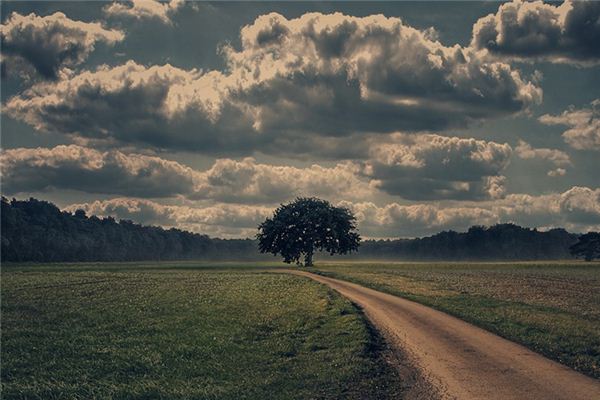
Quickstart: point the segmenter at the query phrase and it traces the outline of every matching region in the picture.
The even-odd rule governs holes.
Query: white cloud
[[[101,42],[112,45],[124,39],[124,35],[121,31],[103,28],[99,22],[85,22],[72,20],[60,11],[44,17],[35,14],[23,15],[13,12],[7,20],[0,27],[2,46],[2,53],[4,60],[9,62],[9,68],[17,69],[24,63],[34,68],[39,75],[46,79],[56,79],[63,68],[75,66],[83,62],[94,49],[97,43]]]
[[[434,234],[449,229],[463,231],[476,224],[491,225],[497,223],[512,222],[523,226],[544,228],[563,227],[575,232],[600,230],[600,190],[583,187],[574,187],[564,192],[537,196],[522,194],[508,195],[502,200],[478,202],[417,203],[411,204],[391,203],[379,206],[372,202],[358,202],[340,201],[338,205],[347,207],[355,213],[361,234],[365,237],[410,237]],[[253,237],[259,224],[274,211],[274,207],[253,205],[236,205],[220,203],[209,204],[165,205],[149,200],[129,198],[118,198],[109,200],[77,204],[66,207],[68,211],[83,209],[88,215],[111,216],[147,224],[156,224],[184,229],[219,237]]]
[[[529,144],[522,140],[519,140],[518,144],[514,149],[517,156],[522,159],[526,159],[530,160],[535,159],[545,160],[553,164],[555,168],[548,171],[547,175],[551,177],[564,176],[567,170],[563,167],[572,166],[569,154],[557,149],[541,148],[534,148]]]
[[[592,230],[600,230],[600,189],[593,189],[585,187],[574,187],[564,192],[538,196],[523,194],[511,194],[500,200],[477,202],[412,204],[406,205],[395,203],[378,206],[370,202],[340,202],[355,212],[362,235],[373,237],[395,237],[428,235],[449,229],[463,231],[475,224],[491,225],[497,223],[512,222],[523,226],[544,228],[563,227],[575,232],[582,232]]]
[[[367,199],[373,197],[374,190],[366,181],[359,179],[353,165],[346,163],[327,168],[315,164],[305,168],[259,164],[252,158],[246,158],[240,161],[228,159],[220,159],[208,170],[201,174],[195,189],[195,198],[205,198],[228,202],[246,202],[270,204],[292,199],[299,196],[309,197],[313,196],[325,198]]]
[[[592,189],[585,187],[574,187],[561,195],[559,201],[560,211],[571,222],[584,225],[596,225],[596,231],[600,225],[600,189]]]
[[[475,224],[493,224],[498,222],[498,217],[491,211],[481,207],[443,207],[437,204],[421,204],[403,205],[396,203],[392,203],[382,206],[378,206],[370,202],[353,203],[349,202],[341,202],[340,204],[347,207],[355,213],[360,233],[367,237],[410,237],[426,235],[436,233],[442,230],[454,229],[463,230]]]
[[[600,17],[600,4],[596,1],[566,1],[559,5],[550,4],[539,1],[526,1],[516,0],[499,6],[498,12],[479,19],[473,27],[472,47],[480,49],[485,49],[495,56],[525,61],[538,60],[556,63],[568,63],[580,66],[592,66],[600,64],[600,25],[597,21]]]
[[[549,170],[547,173],[548,176],[553,177],[563,176],[566,175],[566,170],[563,168],[555,168],[557,169]]]
[[[254,159],[248,158],[238,161],[230,159],[219,159],[207,171],[198,171],[176,162],[153,156],[132,153],[128,154],[116,150],[102,151],[75,145],[50,148],[23,148],[4,150],[0,155],[2,170],[3,193],[36,192],[57,189],[68,189],[96,193],[115,194],[149,198],[182,196],[191,199],[208,199],[233,203],[258,203],[273,204],[292,199],[298,196],[317,196],[326,198],[367,199],[372,198],[375,191],[367,181],[359,179],[354,166],[346,163],[327,168],[318,165],[302,168],[257,163]]]
[[[103,11],[109,16],[127,17],[134,18],[139,20],[144,19],[157,19],[167,24],[171,24],[171,16],[186,3],[184,0],[170,0],[169,2],[154,0],[130,0],[125,2],[120,1],[116,1],[104,7]]]
[[[253,237],[256,233],[256,228],[264,219],[272,214],[273,207],[241,205],[217,204],[199,208],[182,205],[164,205],[150,200],[127,198],[115,198],[115,199],[70,205],[64,209],[72,212],[78,209],[84,209],[88,215],[107,216],[112,216],[119,219],[130,219],[136,222],[149,225],[161,225],[165,227],[174,227],[215,237]]]
[[[515,152],[519,158],[526,159],[540,159],[549,161],[558,167],[570,166],[571,162],[569,156],[564,152],[556,149],[542,148],[534,148],[529,144],[523,140],[519,140],[518,144],[515,148]]]
[[[540,117],[539,121],[547,125],[565,125],[569,127],[562,135],[565,141],[572,147],[579,150],[600,150],[600,98],[591,102],[591,107],[587,108],[577,109],[572,106],[559,115],[552,115],[546,114]]]
[[[512,150],[509,145],[489,141],[425,134],[411,135],[395,134],[391,142],[374,144],[370,153],[371,158],[363,164],[363,173],[373,179],[377,187],[391,194],[414,200],[451,199],[485,199],[502,197],[504,193],[504,178],[501,174],[509,163]]]

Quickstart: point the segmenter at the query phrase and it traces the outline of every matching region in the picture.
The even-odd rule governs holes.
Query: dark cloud
[[[548,4],[541,1],[532,2],[516,0],[500,6],[496,14],[491,14],[478,20],[473,28],[472,46],[479,49],[485,49],[495,55],[527,60],[544,60],[557,63],[570,63],[582,66],[597,65],[600,61],[600,1],[566,1],[559,5]]]
[[[113,150],[104,152],[75,145],[50,148],[24,148],[4,150],[0,156],[2,171],[3,193],[8,194],[39,192],[57,189],[69,189],[92,193],[113,194],[150,198],[182,196],[191,199],[205,199],[233,203],[259,203],[274,204],[292,199],[297,196],[318,196],[328,198],[371,199],[375,193],[367,181],[359,179],[353,164],[339,164],[330,168],[314,165],[305,168],[260,164],[250,157],[239,161],[228,159],[219,159],[207,171],[197,171],[177,162],[140,154],[127,154]]]
[[[512,150],[509,145],[472,139],[466,139],[428,134],[429,135],[395,135],[393,142],[374,145],[371,150],[371,159],[363,164],[363,173],[376,181],[376,186],[390,194],[413,200],[456,199],[476,200],[502,197],[504,193],[504,178],[501,174],[509,163]]]
[[[370,160],[362,163],[347,162],[328,167],[313,165],[301,168],[290,166],[257,163],[252,157],[240,160],[218,159],[208,170],[198,171],[176,162],[153,156],[132,153],[128,154],[115,150],[101,151],[76,145],[62,146],[51,148],[21,148],[5,150],[1,153],[3,191],[8,194],[37,192],[58,189],[69,189],[93,193],[114,194],[147,198],[179,196],[194,200],[202,199],[232,203],[273,204],[290,200],[298,196],[316,196],[334,200],[372,201],[380,195],[378,188],[390,194],[416,200],[441,199],[484,199],[501,197],[504,192],[504,178],[500,174],[507,164],[511,153],[511,146],[478,140],[432,135],[395,135],[390,143],[370,143]]]
[[[447,47],[431,39],[428,33],[404,25],[400,19],[384,17],[380,15],[359,18],[336,14],[309,13],[291,21],[276,13],[262,16],[241,31],[242,50],[230,48],[225,52],[232,70],[252,76],[243,76],[247,82],[260,81],[260,85],[251,84],[243,94],[244,101],[256,108],[257,124],[267,130],[284,127],[341,136],[354,131],[390,132],[400,130],[439,130],[454,126],[464,126],[475,120],[516,113],[541,100],[541,90],[525,80],[507,65],[483,60],[475,53],[459,46]],[[260,39],[271,30],[278,40],[264,44]]]
[[[111,30],[103,28],[100,23],[89,23],[71,20],[62,13],[58,12],[43,17],[33,14],[23,15],[13,12],[0,28],[2,48],[3,68],[8,68],[3,64],[7,61],[14,67],[9,69],[18,71],[21,63],[31,66],[44,79],[57,79],[60,71],[64,67],[71,67],[82,63],[94,49],[96,43],[101,42],[111,45],[124,39],[124,34],[117,30]]]
[[[58,146],[51,149],[40,148],[28,149],[12,149],[3,151],[1,156],[3,192],[9,194],[24,192],[37,192],[55,189],[70,189],[95,193],[120,194],[144,197],[165,197],[190,193],[194,188],[195,171],[178,163],[155,157],[136,154],[127,155],[118,151],[102,152],[74,145]]]
[[[7,104],[7,112],[40,130],[66,133],[87,140],[102,144],[125,143],[140,143],[156,147],[203,151],[209,153],[225,151],[229,154],[247,152],[247,148],[254,148],[262,140],[260,135],[248,134],[252,124],[249,116],[227,98],[227,86],[221,73],[202,74],[196,70],[181,70],[170,65],[147,67],[130,62],[117,67],[102,66],[92,72],[86,71],[71,78],[54,83],[41,83],[13,98]]]
[[[447,47],[430,39],[428,34],[405,25],[399,19],[380,16],[358,18],[336,14],[326,15],[315,13],[289,20],[278,14],[262,16],[241,31],[241,49],[227,47],[222,51],[229,67],[224,72],[214,71],[183,70],[170,65],[146,67],[131,62],[115,67],[102,66],[95,71],[85,71],[64,81],[40,84],[10,99],[6,105],[6,113],[41,130],[65,133],[97,142],[135,143],[168,149],[182,149],[214,154],[249,154],[258,151],[270,154],[311,154],[334,158],[340,154],[337,138],[398,131],[442,130],[454,126],[467,126],[473,121],[518,113],[541,100],[541,89],[524,79],[507,64],[486,61],[470,50],[459,46]]]

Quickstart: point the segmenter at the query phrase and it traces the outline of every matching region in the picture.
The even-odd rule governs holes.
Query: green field
[[[316,271],[322,274],[354,282],[416,301],[457,316],[502,336],[523,344],[534,350],[595,378],[600,378],[600,263],[573,262],[569,263],[550,263],[344,263],[318,264]]]
[[[2,266],[2,398],[7,399],[159,399],[295,399],[398,398],[401,389],[396,370],[383,360],[388,349],[368,326],[359,310],[334,292],[308,279],[229,265],[218,268],[198,267],[197,263],[16,266]]]
[[[2,399],[43,399],[144,398],[253,399],[276,398],[299,399],[380,399],[401,397],[406,384],[387,361],[391,354],[357,308],[326,287],[305,278],[272,272],[282,264],[169,262],[160,263],[18,265],[2,266]],[[600,378],[600,263],[451,263],[356,263],[319,263],[311,271],[348,280],[421,302],[452,314],[525,345],[593,377]]]

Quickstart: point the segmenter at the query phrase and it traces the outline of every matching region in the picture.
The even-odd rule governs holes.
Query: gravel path
[[[600,382],[531,351],[524,347],[444,313],[405,299],[351,283],[303,271],[287,270],[285,272],[307,277],[330,287],[361,307],[367,316],[396,349],[409,356],[414,364],[437,393],[436,398],[465,400],[474,399],[501,400],[516,399],[554,399],[583,400],[600,399]]]

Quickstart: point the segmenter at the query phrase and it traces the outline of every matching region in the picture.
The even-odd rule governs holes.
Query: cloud
[[[64,209],[72,212],[78,209],[84,209],[88,215],[107,216],[112,216],[118,219],[129,219],[139,223],[150,225],[161,225],[165,227],[176,227],[182,229],[205,234],[215,237],[253,237],[256,233],[256,227],[267,217],[273,213],[273,207],[241,205],[219,204],[198,208],[182,205],[164,205],[150,200],[127,198],[117,198],[115,199],[70,205]]]
[[[563,168],[555,168],[557,169],[549,170],[547,173],[548,176],[553,177],[563,176],[566,175],[566,170]]]
[[[504,178],[501,174],[509,163],[512,150],[509,145],[480,140],[441,136],[432,134],[409,135],[397,133],[392,142],[376,144],[371,148],[370,160],[363,163],[363,174],[375,180],[374,185],[390,194],[413,200],[464,199],[468,200],[498,198],[504,195]]]
[[[549,161],[558,167],[570,166],[571,162],[567,153],[556,149],[542,148],[534,148],[529,144],[522,140],[519,140],[518,144],[515,148],[515,152],[519,158],[524,159],[536,159],[536,158]]]
[[[4,150],[0,157],[2,169],[3,192],[10,193],[45,191],[51,189],[69,189],[95,193],[121,194],[130,196],[153,197],[166,197],[189,193],[194,186],[195,171],[178,163],[155,157],[137,154],[125,154],[119,151],[111,151],[103,152],[75,145],[58,146],[51,149],[41,148],[28,149],[24,148]]]
[[[24,148],[4,150],[0,156],[2,170],[3,192],[11,194],[26,192],[30,193],[58,189],[69,189],[93,193],[114,194],[138,197],[151,198],[183,196],[189,199],[206,199],[232,203],[258,203],[273,204],[292,199],[298,196],[315,196],[327,198],[367,199],[372,197],[375,191],[366,181],[359,179],[353,165],[347,163],[328,168],[316,165],[304,168],[261,164],[249,157],[239,161],[228,159],[219,159],[207,171],[197,171],[177,162],[140,154],[126,154],[117,150],[100,151],[75,145],[50,148]]]
[[[600,17],[600,3],[596,1],[566,1],[559,5],[548,4],[541,1],[515,1],[500,5],[498,12],[479,19],[474,25],[471,46],[478,49],[486,49],[493,55],[510,59],[548,61],[554,63],[566,63],[582,66],[591,66],[600,64],[600,25],[598,21]]]
[[[304,126],[307,131],[327,132],[331,135],[342,135],[352,130],[385,132],[404,130],[443,129],[450,126],[465,125],[474,120],[516,113],[541,100],[541,89],[526,81],[507,64],[486,61],[470,50],[459,46],[447,47],[432,39],[430,34],[405,25],[399,18],[387,18],[382,15],[356,17],[334,14],[307,13],[296,19],[288,19],[275,13],[259,17],[241,30],[241,51],[228,47],[224,49],[230,68],[241,80],[251,84],[244,97],[254,110],[256,123],[259,128]]]
[[[552,177],[563,176],[567,173],[564,167],[572,165],[568,154],[562,151],[556,149],[542,148],[534,148],[529,144],[522,140],[519,140],[518,144],[514,149],[517,156],[522,159],[539,159],[547,161],[553,164],[556,168],[548,171],[547,175]]]
[[[492,224],[498,221],[497,216],[492,212],[483,208],[475,207],[451,207],[443,208],[438,205],[424,204],[402,205],[394,202],[381,207],[369,202],[354,203],[342,202],[341,204],[349,208],[355,213],[361,234],[367,237],[413,237],[436,233],[442,230],[454,229],[463,230],[475,224]]]
[[[272,204],[287,201],[299,196],[315,196],[333,200],[370,201],[382,196],[381,191],[413,200],[468,199],[501,198],[504,192],[504,177],[500,175],[510,160],[511,148],[507,144],[426,134],[422,135],[395,134],[389,143],[371,143],[370,160],[363,162],[344,162],[327,167],[316,164],[300,167],[259,163],[254,158],[232,159],[217,159],[211,167],[202,171],[193,169],[180,163],[145,154],[127,153],[116,150],[103,151],[77,145],[59,146],[52,148],[20,148],[4,150],[0,155],[2,169],[3,191],[10,194],[27,193],[64,189],[147,198],[181,197],[193,200],[210,200],[229,203]]]
[[[545,228],[564,227],[575,232],[581,232],[600,229],[600,190],[583,187],[574,187],[564,192],[537,196],[522,194],[508,195],[500,200],[479,202],[447,203],[427,203],[405,204],[391,203],[379,206],[371,202],[356,202],[342,201],[336,204],[350,208],[356,214],[359,230],[364,237],[410,237],[428,235],[449,229],[463,231],[472,225],[511,222],[524,226]],[[128,198],[115,199],[70,205],[65,209],[71,212],[82,208],[88,215],[111,216],[121,219],[131,219],[140,223],[175,227],[220,237],[254,237],[257,225],[274,212],[274,207],[253,205],[237,205],[218,203],[211,204],[165,205],[151,200]]]
[[[571,127],[562,134],[565,141],[572,147],[579,150],[600,150],[600,98],[591,102],[591,107],[587,108],[577,109],[572,106],[559,115],[554,116],[547,114],[540,117],[539,121],[547,125],[565,125]]]
[[[228,159],[220,159],[208,170],[202,173],[196,186],[194,198],[199,199],[204,198],[226,202],[259,203],[271,204],[292,199],[299,196],[314,196],[331,199],[335,198],[362,199],[373,197],[374,189],[365,181],[358,178],[354,165],[347,163],[342,163],[330,168],[323,167],[316,164],[305,168],[259,164],[252,158],[246,158],[240,161]]]
[[[164,2],[156,0],[131,0],[126,2],[116,1],[104,7],[103,10],[108,16],[125,17],[133,18],[138,20],[147,19],[157,19],[166,24],[170,24],[172,15],[185,4],[185,0],[171,0],[168,2]]]
[[[58,12],[51,15],[42,17],[32,13],[26,16],[13,12],[4,24],[0,26],[2,49],[2,57],[17,70],[20,63],[25,63],[33,68],[43,79],[57,79],[61,70],[66,67],[73,67],[83,62],[94,49],[96,44],[100,42],[112,45],[124,39],[124,34],[118,30],[106,29],[98,22],[89,23],[70,19],[65,14]]]
[[[509,195],[503,200],[490,204],[491,210],[498,215],[500,221],[510,221],[528,226],[547,227],[562,227],[575,232],[580,232],[600,229],[600,188],[592,188],[575,186],[562,193],[554,193],[537,196],[522,194],[515,194]]]
[[[7,114],[24,121],[41,131],[51,131],[69,134],[84,142],[107,144],[122,143],[139,143],[155,147],[202,151],[211,153],[226,150],[228,154],[246,152],[247,148],[254,149],[261,140],[261,136],[250,132],[251,119],[228,99],[226,82],[221,74],[216,72],[204,74],[195,69],[183,70],[170,65],[146,67],[131,61],[116,67],[102,66],[93,71],[85,71],[67,80],[51,83],[40,83],[9,100],[5,107]]]
[[[205,153],[247,155],[258,151],[269,154],[297,155],[308,154],[331,158],[340,157],[341,139],[399,131],[443,130],[455,126],[466,126],[474,121],[519,113],[540,102],[543,91],[505,63],[486,61],[468,48],[448,47],[430,39],[430,35],[405,25],[397,18],[389,18],[379,15],[361,18],[335,14],[328,15],[313,13],[289,20],[278,14],[261,16],[241,30],[241,49],[224,46],[222,52],[228,67],[223,71],[184,70],[170,65],[146,67],[131,61],[116,67],[102,66],[93,71],[84,71],[65,81],[39,84],[10,99],[6,104],[6,112],[12,117],[26,122],[39,130],[64,133],[91,141],[107,143],[136,143],[164,149],[189,150]],[[358,145],[341,155],[361,153]]]
[[[559,201],[560,212],[571,222],[584,225],[589,225],[591,224],[600,225],[600,189],[592,189],[585,187],[574,187],[561,195]]]
[[[585,187],[574,187],[562,193],[556,193],[539,196],[533,196],[525,194],[511,194],[500,200],[477,202],[419,204],[402,205],[394,203],[378,206],[370,202],[362,202],[356,203],[340,202],[352,210],[357,217],[358,226],[362,234],[368,237],[408,237],[428,235],[449,229],[463,231],[475,224],[491,225],[497,223],[511,222],[524,226],[545,228],[564,227],[575,232],[581,232],[600,229],[600,189],[593,189]]]

